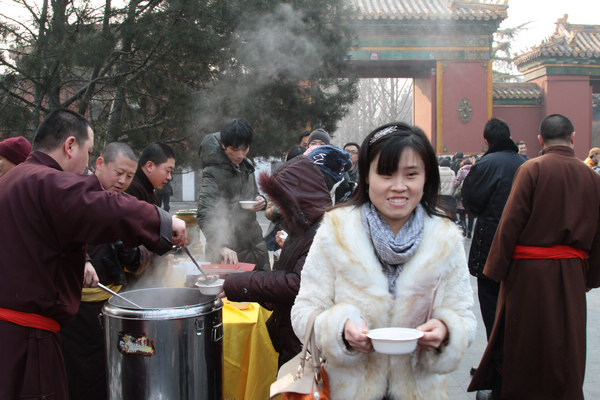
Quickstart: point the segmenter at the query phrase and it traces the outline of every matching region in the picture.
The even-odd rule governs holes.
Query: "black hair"
[[[510,139],[510,129],[507,123],[497,118],[493,118],[485,123],[483,136],[487,141],[489,143],[489,147],[494,147],[495,144],[506,141],[508,139]]]
[[[120,153],[121,154],[133,161],[137,163],[138,159],[131,147],[127,144],[122,142],[111,142],[105,146],[101,153],[101,155],[106,163],[110,163],[115,161]]]
[[[542,120],[540,127],[540,135],[544,141],[552,141],[556,140],[563,141],[569,141],[574,130],[574,127],[571,121],[566,117],[560,114],[551,114]]]
[[[301,143],[303,138],[309,136],[310,136],[311,132],[312,131],[305,131],[299,135],[298,139],[298,143]]]
[[[45,117],[37,129],[36,134],[33,140],[33,150],[51,151],[56,149],[62,145],[68,137],[74,136],[77,143],[81,144],[90,139],[88,130],[91,126],[88,120],[77,112],[65,109],[53,111]]]
[[[450,167],[451,165],[451,163],[450,159],[446,157],[442,157],[439,162],[439,165],[445,167]]]
[[[286,155],[285,162],[289,161],[294,158],[302,154],[307,150],[304,146],[298,145],[293,145],[288,151]]]
[[[141,155],[138,164],[139,168],[143,166],[148,162],[146,161],[150,161],[157,165],[167,162],[168,159],[171,158],[175,159],[175,154],[172,148],[168,145],[164,143],[160,142],[153,142],[146,147],[143,151]]]
[[[391,175],[397,170],[400,159],[404,150],[409,148],[416,152],[422,159],[425,167],[425,181],[422,198],[420,203],[429,216],[436,215],[450,218],[451,212],[439,202],[439,194],[440,180],[437,156],[428,138],[420,128],[401,122],[394,122],[379,127],[367,135],[360,148],[358,161],[359,175],[358,185],[346,205],[362,206],[366,202],[370,201],[367,181],[371,164],[378,155],[377,173],[383,175]],[[385,134],[388,129],[389,133]]]
[[[516,142],[517,147],[518,146],[522,144],[524,144],[526,143],[522,140],[520,140]]]
[[[354,142],[349,142],[345,144],[344,144],[342,148],[345,152],[346,147],[351,146],[355,146],[360,152],[360,148],[361,148],[359,144]]]
[[[226,148],[230,146],[236,148],[245,149],[249,147],[252,143],[254,131],[249,122],[243,118],[238,118],[225,122],[220,132],[221,142]]]

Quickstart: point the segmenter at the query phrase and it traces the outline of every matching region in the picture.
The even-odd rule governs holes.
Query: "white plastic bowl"
[[[395,355],[410,354],[416,349],[418,340],[425,334],[417,329],[396,327],[389,327],[370,330],[367,335],[371,340],[375,351],[384,354]]]
[[[207,283],[201,280],[197,281],[195,284],[203,295],[217,295],[223,291],[224,279],[218,279],[214,281],[207,284]]]
[[[258,202],[256,201],[239,201],[240,206],[244,209],[249,210],[253,208]]]

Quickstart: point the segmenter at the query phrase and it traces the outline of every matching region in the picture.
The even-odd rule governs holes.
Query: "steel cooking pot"
[[[222,343],[223,333],[221,300],[214,296],[203,296],[197,289],[176,287],[131,290],[120,294],[144,308],[137,309],[121,299],[113,297],[104,305],[102,314],[107,348],[109,399],[114,400],[132,400],[167,399],[171,400],[220,399],[222,391]]]

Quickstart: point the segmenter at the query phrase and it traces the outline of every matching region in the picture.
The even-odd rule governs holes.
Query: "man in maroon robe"
[[[97,244],[121,240],[130,247],[142,244],[160,254],[171,249],[172,245],[185,245],[185,225],[158,208],[126,195],[117,196],[104,190],[95,176],[77,174],[86,167],[93,144],[94,135],[88,121],[76,112],[60,110],[51,113],[42,121],[34,139],[33,152],[28,160],[0,179],[0,310],[0,335],[2,346],[0,361],[0,399],[39,398],[68,399],[65,371],[59,341],[58,331],[75,316],[79,305],[83,283],[86,243]],[[97,283],[97,276],[88,276],[87,283]]]
[[[493,399],[553,399],[576,400],[583,399],[583,386],[586,356],[586,290],[600,286],[600,176],[575,157],[573,148],[575,132],[571,120],[559,114],[553,114],[541,121],[539,141],[543,148],[542,155],[523,164],[518,170],[483,272],[486,276],[501,283],[495,322],[488,345],[468,390],[493,389]]]
[[[175,168],[175,154],[173,150],[169,145],[159,142],[153,142],[143,150],[139,160],[136,172],[130,186],[125,192],[132,195],[138,199],[145,201],[151,204],[161,205],[156,195],[155,190],[159,190],[172,180],[172,174]]]

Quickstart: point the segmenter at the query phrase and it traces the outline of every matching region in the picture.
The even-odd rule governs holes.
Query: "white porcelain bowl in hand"
[[[207,282],[202,280],[198,280],[195,284],[203,295],[217,295],[223,291],[224,279],[215,279],[217,280]]]
[[[240,206],[244,209],[249,210],[253,208],[258,202],[253,200],[251,201],[239,201]]]
[[[371,339],[375,351],[384,354],[395,355],[410,354],[417,348],[417,341],[425,334],[417,329],[396,327],[371,329],[366,335]]]

